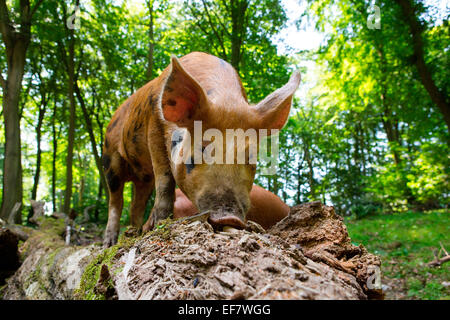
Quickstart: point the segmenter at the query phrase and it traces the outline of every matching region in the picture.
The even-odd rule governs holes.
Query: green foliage
[[[106,265],[110,269],[112,265],[112,262],[116,256],[119,248],[119,244],[110,248],[105,249],[92,260],[86,267],[81,278],[79,288],[75,290],[74,296],[76,299],[83,300],[105,300],[104,296],[96,292],[95,288],[100,276],[102,265]]]
[[[387,292],[388,298],[431,299],[450,299],[450,289],[445,287],[441,284],[450,278],[450,268],[445,264],[439,267],[430,267],[425,264],[434,260],[433,251],[440,248],[440,242],[447,250],[450,246],[450,210],[436,210],[427,212],[408,212],[390,215],[378,215],[360,220],[348,219],[346,224],[353,243],[357,244],[361,243],[370,251],[380,256],[382,261],[382,283],[390,287]],[[400,294],[395,297],[394,292]]]
[[[411,36],[400,7],[394,2],[380,3],[382,29],[370,29],[366,26],[373,2],[358,0],[331,0],[307,1],[307,13],[296,22],[300,25],[308,17],[325,36],[319,50],[303,51],[290,55],[281,53],[274,39],[287,26],[288,12],[282,1],[211,1],[207,0],[149,1],[139,4],[128,1],[92,0],[89,5],[81,3],[80,29],[74,31],[74,58],[76,83],[80,91],[77,97],[72,207],[80,215],[87,206],[95,204],[97,208],[89,213],[92,221],[103,223],[107,221],[107,192],[101,184],[100,168],[94,157],[94,150],[101,158],[105,129],[113,113],[122,102],[152,77],[159,75],[169,63],[171,54],[181,56],[192,51],[210,52],[233,64],[238,71],[251,102],[256,103],[286,82],[293,69],[300,69],[302,74],[301,89],[295,98],[291,117],[280,135],[279,169],[275,176],[263,176],[258,168],[256,183],[274,192],[291,205],[308,201],[319,200],[334,205],[340,214],[362,218],[382,212],[400,212],[412,209],[444,208],[449,206],[449,134],[441,115],[422,84],[414,60]],[[65,18],[72,13],[67,3],[48,1],[39,6],[31,29],[33,36],[29,47],[21,97],[21,126],[24,203],[27,204],[33,189],[37,189],[37,199],[52,202],[51,210],[62,211],[63,196],[67,183],[65,176],[67,160],[69,116],[67,54],[70,39]],[[436,84],[444,93],[449,91],[448,19],[439,23],[426,6],[417,4],[424,43],[424,57]],[[128,185],[125,189],[125,203],[121,223],[129,222],[128,212],[132,193]],[[40,149],[40,175],[37,187],[38,137],[39,113],[44,110],[41,126]],[[0,68],[6,69],[4,42],[0,46]],[[0,130],[0,155],[4,153],[5,138],[2,126]],[[314,68],[304,68],[304,62],[314,62]],[[82,114],[81,103],[85,104],[86,114]],[[145,212],[148,217],[152,201]],[[3,169],[3,155],[0,164]]]

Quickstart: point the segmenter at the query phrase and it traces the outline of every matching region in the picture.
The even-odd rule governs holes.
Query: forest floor
[[[428,267],[426,264],[434,259],[433,251],[440,248],[440,242],[450,252],[450,210],[437,210],[428,212],[411,212],[396,214],[374,216],[358,220],[352,219],[345,219],[348,231],[353,243],[357,245],[361,243],[372,253],[378,255],[382,260],[382,280],[383,288],[386,294],[386,299],[450,299],[450,263],[443,264],[439,267]]]

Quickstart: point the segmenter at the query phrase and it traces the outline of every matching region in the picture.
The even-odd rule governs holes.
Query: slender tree
[[[13,207],[17,203],[22,203],[22,197],[23,193],[22,186],[21,145],[20,138],[20,119],[19,104],[25,65],[27,49],[31,40],[31,29],[34,14],[41,4],[43,0],[37,0],[32,6],[29,0],[21,0],[16,10],[10,10],[5,0],[0,0],[0,30],[5,47],[7,63],[6,80],[0,71],[0,80],[3,91],[3,113],[5,128],[5,135],[6,139],[4,164],[3,173],[3,193],[0,217],[4,218],[8,217]],[[17,222],[21,222],[21,216],[17,215]]]

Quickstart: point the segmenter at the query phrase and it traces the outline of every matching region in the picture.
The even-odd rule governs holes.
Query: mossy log
[[[104,250],[100,244],[81,246],[66,246],[62,237],[65,229],[64,220],[47,218],[41,221],[40,229],[32,233],[20,248],[23,263],[2,290],[3,299],[362,299],[383,297],[374,280],[379,274],[380,260],[361,246],[354,246],[340,217],[335,214],[334,209],[316,202],[293,207],[289,215],[268,231],[251,222],[248,229],[217,232],[205,221],[175,221],[168,219],[155,230],[143,235],[138,235],[131,229],[122,234],[117,245]]]

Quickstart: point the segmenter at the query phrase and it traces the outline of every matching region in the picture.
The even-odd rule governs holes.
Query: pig
[[[288,215],[290,207],[286,204],[277,196],[271,192],[254,184],[250,192],[250,208],[246,216],[246,220],[250,220],[256,222],[266,229],[268,229]],[[177,188],[175,194],[175,201],[174,205],[173,216],[175,219],[185,217],[193,216],[199,212],[195,206],[184,194],[181,190]]]
[[[288,82],[255,105],[249,103],[238,73],[230,64],[219,58],[209,54],[200,52],[193,52],[179,58],[172,56],[169,66],[157,77],[139,89],[124,102],[115,112],[106,130],[102,160],[109,193],[108,218],[103,245],[108,248],[117,242],[120,226],[120,218],[123,206],[123,189],[125,183],[131,181],[133,185],[133,194],[130,210],[130,224],[145,233],[172,213],[175,197],[175,187],[178,186],[188,198],[202,212],[210,210],[209,222],[215,226],[227,225],[238,228],[245,227],[245,217],[250,207],[250,194],[257,165],[249,162],[232,164],[225,163],[189,163],[185,161],[174,161],[172,149],[179,143],[186,144],[186,132],[192,135],[194,130],[194,122],[201,122],[204,130],[213,128],[225,134],[226,129],[267,129],[269,136],[274,129],[279,130],[284,126],[289,115],[293,96],[300,83],[300,73],[294,72]],[[144,225],[143,217],[147,201],[155,188],[155,201],[149,218]],[[190,142],[192,153],[191,158],[198,145]],[[175,132],[185,132],[174,140]],[[179,155],[186,151],[180,148]],[[202,143],[199,148],[208,147]],[[182,156],[189,156],[188,152]]]

